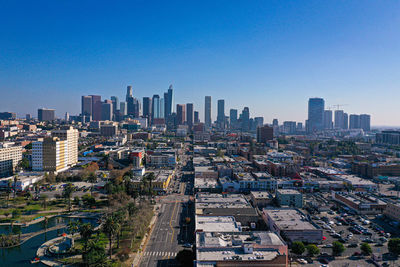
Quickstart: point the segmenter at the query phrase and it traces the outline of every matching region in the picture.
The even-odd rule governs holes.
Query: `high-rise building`
[[[160,118],[165,118],[165,100],[166,99],[162,98],[160,100]]]
[[[113,119],[116,120],[116,118],[118,115],[118,108],[120,107],[119,100],[117,96],[111,96],[111,99],[113,107]]]
[[[183,104],[178,104],[176,105],[177,115],[177,125],[183,125],[185,122],[186,114],[185,109],[185,105]]]
[[[333,114],[331,110],[325,110],[324,113],[324,129],[333,129],[333,116],[332,116]]]
[[[360,128],[364,130],[365,131],[370,131],[371,129],[371,116],[367,114],[361,114],[360,117]]]
[[[296,134],[296,122],[294,121],[284,121],[283,124],[283,129],[286,134],[293,135],[291,134]]]
[[[92,116],[92,97],[90,96],[82,96],[81,105],[81,114],[85,116]]]
[[[127,115],[127,102],[122,102],[124,101],[120,102],[120,108],[119,113],[121,117],[122,115],[122,117]]]
[[[16,118],[16,113],[12,112],[0,112],[0,120],[15,120]]]
[[[195,124],[200,123],[199,114],[199,112],[198,111],[194,111],[194,123],[197,123]]]
[[[69,160],[68,151],[68,145],[66,140],[61,140],[57,137],[49,137],[32,143],[32,171],[51,171],[56,172],[64,170],[68,168],[68,158]]]
[[[337,129],[344,129],[344,111],[342,110],[335,110],[334,127]]]
[[[254,125],[255,123],[254,127],[256,127],[254,128],[261,127],[264,125],[264,118],[262,117],[255,117],[254,120]]]
[[[212,124],[211,113],[211,96],[205,96],[205,110],[204,112],[205,116],[205,120],[204,120],[206,128],[210,128]]]
[[[245,106],[241,114],[241,121],[242,123],[241,127],[243,131],[248,131],[250,128],[250,115],[249,108]]]
[[[225,101],[222,99],[221,99],[217,101],[217,123],[219,127],[220,128],[224,129],[225,127]]]
[[[278,119],[273,119],[272,125],[275,127],[275,126],[279,126],[279,124]]]
[[[55,109],[51,109],[42,108],[38,109],[38,120],[41,121],[54,121],[55,119]]]
[[[273,131],[273,127],[267,126],[269,125],[263,125],[265,126],[258,127],[257,130],[257,142],[260,143],[265,143],[268,141],[273,140],[274,135]]]
[[[128,98],[133,97],[133,91],[132,86],[128,85],[130,86],[127,86],[126,101],[127,102],[128,102]]]
[[[349,127],[348,128],[349,124],[348,126],[349,122],[348,115],[347,113],[343,113],[343,129],[348,129]]]
[[[25,120],[29,120],[27,121],[31,120],[31,114],[26,114],[25,118],[27,119]]]
[[[102,112],[101,111],[102,105],[101,96],[97,95],[90,95],[92,100],[92,120],[96,121],[100,121],[101,119]]]
[[[3,142],[5,143],[0,143],[0,177],[5,177],[13,175],[13,173],[18,165],[18,164],[22,159],[22,146],[16,145],[12,142]]]
[[[65,140],[67,142],[68,150],[68,158],[67,163],[69,166],[73,166],[77,164],[78,162],[78,147],[79,135],[79,131],[71,126],[69,126],[64,127],[59,130],[55,130],[51,132],[51,133],[53,137],[57,137],[61,140]]]
[[[151,119],[152,109],[152,101],[150,97],[143,97],[143,117],[148,118],[146,119]]]
[[[310,133],[317,131],[322,130],[324,125],[323,124],[325,105],[324,99],[320,98],[310,98],[308,104],[308,114],[307,127],[307,131]]]
[[[237,128],[238,113],[237,109],[230,109],[230,128],[233,129]]]
[[[193,103],[187,103],[186,106],[186,121],[188,126],[191,127],[193,126],[193,121],[194,123],[193,117],[194,107]]]
[[[64,118],[66,122],[70,122],[69,121],[70,116],[68,112],[67,113],[66,111],[65,116]]]
[[[298,122],[297,125],[297,131],[302,131],[303,129],[303,123],[302,122]]]
[[[349,129],[360,129],[360,116],[356,114],[350,114],[349,119]]]
[[[113,117],[113,105],[111,100],[105,100],[102,104],[101,112],[102,110],[101,116],[101,120],[105,120],[112,121]]]
[[[155,118],[161,118],[160,115],[161,115],[160,112],[160,99],[159,95],[155,94],[154,96],[153,94],[152,103],[152,116],[153,120]]]
[[[172,114],[173,110],[172,111],[173,105],[173,87],[174,86],[170,85],[168,90],[167,93],[164,94],[164,99],[165,103],[164,106],[165,112],[164,110],[164,115],[166,118],[170,115]]]

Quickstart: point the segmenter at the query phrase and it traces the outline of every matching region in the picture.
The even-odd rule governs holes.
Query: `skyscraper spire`
[[[131,85],[127,86],[127,88],[126,101],[128,102],[129,97],[133,97],[133,90]]]

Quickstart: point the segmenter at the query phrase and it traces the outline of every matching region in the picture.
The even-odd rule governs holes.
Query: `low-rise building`
[[[259,207],[257,208],[261,209],[268,206],[273,204],[274,199],[272,195],[273,194],[267,193],[269,192],[256,191],[252,191],[250,194],[250,199],[254,207]]]
[[[306,219],[306,216],[297,209],[287,208],[264,208],[262,214],[263,218],[270,230],[275,232],[281,236],[286,240],[291,243],[297,241],[305,242],[310,243],[316,243],[318,244],[322,242],[323,234],[323,230],[316,225]]]
[[[303,207],[303,197],[302,193],[297,190],[291,189],[281,189],[277,190],[276,195],[277,201],[280,206],[288,206],[292,207],[301,208]]]
[[[391,202],[387,203],[386,209],[384,211],[384,215],[392,219],[400,222],[400,203],[389,203]]]
[[[358,193],[352,194],[354,193],[340,192],[332,192],[332,198],[338,202],[346,206],[354,211],[358,214],[371,214],[369,215],[378,214],[382,214],[385,209],[387,204],[378,198],[374,196],[368,194]]]

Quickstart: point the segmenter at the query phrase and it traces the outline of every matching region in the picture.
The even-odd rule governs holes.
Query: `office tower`
[[[217,123],[219,127],[219,128],[224,129],[225,127],[225,103],[223,99],[221,99],[217,101]]]
[[[38,120],[41,121],[54,121],[55,119],[55,109],[51,109],[42,108],[38,109]]]
[[[348,119],[348,115],[347,113],[343,113],[343,129],[348,129],[348,123],[349,125]]]
[[[303,129],[303,124],[300,122],[298,122],[297,125],[297,131],[302,131]]]
[[[3,142],[5,143],[0,143],[0,177],[5,177],[13,175],[14,172],[19,163],[22,159],[22,146],[16,145],[12,142]]]
[[[118,110],[119,106],[120,106],[118,97],[116,96],[111,96],[111,100],[113,105],[113,116],[114,120],[115,120],[118,114]]]
[[[324,106],[325,104],[324,99],[320,98],[310,98],[308,104],[308,114],[307,127],[307,131],[310,133],[321,130],[323,129],[324,109],[325,110]]]
[[[97,95],[91,95],[92,103],[92,120],[96,121],[100,121],[101,119],[101,113],[102,115],[101,109],[102,105],[101,96]]]
[[[212,124],[211,121],[211,96],[205,96],[205,112],[204,110],[205,118],[205,124],[206,128],[210,128]]]
[[[73,166],[77,164],[78,162],[78,147],[79,135],[79,131],[71,126],[69,126],[64,127],[59,130],[55,130],[51,132],[52,137],[57,137],[61,140],[63,140],[67,142],[68,152],[68,156],[67,163],[69,166]]]
[[[279,124],[278,119],[273,119],[272,125],[275,126],[279,126]]]
[[[105,120],[112,121],[113,107],[112,101],[110,100],[106,100],[102,103],[101,114],[101,120]]]
[[[187,103],[186,106],[186,119],[187,125],[191,128],[193,125],[193,117],[194,107],[193,103]]]
[[[173,87],[174,86],[170,85],[168,90],[165,94],[164,92],[164,115],[166,118],[170,115],[172,114],[173,102]]]
[[[127,102],[129,101],[127,100],[131,97],[133,97],[133,91],[132,86],[127,86],[126,101]]]
[[[229,115],[230,123],[230,127],[231,129],[235,129],[237,127],[238,113],[237,109],[230,109],[230,117]]]
[[[199,114],[199,112],[198,111],[194,111],[194,122],[195,124],[200,123]]]
[[[324,129],[333,129],[333,121],[332,119],[333,115],[332,117],[333,114],[331,110],[325,110],[324,113]]]
[[[3,120],[15,120],[16,118],[16,113],[12,112],[0,112],[0,119]]]
[[[150,97],[143,97],[143,117],[148,119],[149,120],[151,119],[152,109],[152,101]]]
[[[176,107],[177,112],[175,113],[177,114],[176,117],[177,117],[176,121],[177,125],[183,125],[185,121],[186,115],[185,109],[185,105],[183,104],[177,104]]]
[[[155,94],[154,96],[153,94],[152,103],[152,116],[153,120],[155,118],[160,118],[160,99],[159,95]]]
[[[255,128],[260,127],[264,125],[264,118],[262,117],[255,117],[254,120],[254,124],[255,124],[254,126]]]
[[[162,98],[160,100],[160,118],[165,118],[165,100],[166,99]]]
[[[81,103],[81,114],[87,116],[92,116],[92,97],[90,96],[82,96]]]
[[[25,120],[29,120],[27,121],[31,120],[31,114],[26,114],[25,118],[27,119]]]
[[[260,143],[265,143],[268,141],[273,140],[274,132],[273,127],[267,126],[269,125],[263,125],[265,126],[258,127],[257,130],[257,142]]]
[[[120,108],[119,113],[121,117],[122,115],[122,117],[127,115],[127,102],[120,102]]]
[[[51,171],[55,172],[67,169],[69,156],[68,155],[68,145],[66,140],[61,140],[57,137],[48,137],[43,140],[34,142],[32,144],[32,171]]]
[[[241,115],[241,120],[242,124],[241,127],[243,131],[248,131],[250,128],[250,116],[249,109],[248,107],[244,107],[244,108]]]
[[[344,127],[344,111],[342,110],[336,110],[335,113],[334,123],[334,127],[337,129],[343,129]]]
[[[371,121],[371,116],[367,114],[361,114],[360,117],[360,128],[364,130],[365,131],[369,131],[371,130],[371,126],[370,119]]]
[[[64,118],[67,123],[69,121],[69,117],[70,117],[68,112],[65,113],[65,118]]]
[[[360,129],[360,116],[356,114],[350,114],[349,119],[349,129]]]
[[[283,124],[283,128],[285,133],[288,134],[295,134],[296,132],[296,122],[294,121],[284,121]]]

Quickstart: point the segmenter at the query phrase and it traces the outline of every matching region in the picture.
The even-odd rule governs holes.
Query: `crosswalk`
[[[176,257],[177,253],[175,252],[158,251],[145,251],[143,255],[143,256],[164,257],[168,257],[166,256],[172,257]]]

